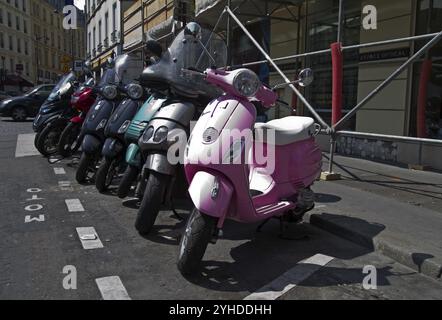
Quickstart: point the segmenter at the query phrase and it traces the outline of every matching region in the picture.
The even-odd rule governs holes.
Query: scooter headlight
[[[116,86],[112,85],[106,85],[102,90],[102,94],[105,99],[112,100],[116,98],[118,94],[118,91]]]
[[[127,94],[130,98],[134,100],[138,100],[142,98],[144,91],[142,86],[138,84],[129,84],[127,87]]]
[[[154,133],[154,129],[151,125],[147,130],[146,129],[143,135],[143,141],[145,142],[149,141],[152,137]]]
[[[154,136],[153,141],[157,143],[160,143],[167,139],[168,132],[168,128],[165,126],[160,126],[156,131]]]
[[[107,119],[102,119],[104,120],[101,120],[96,129],[97,130],[103,129],[106,125],[107,123]]]
[[[257,75],[252,71],[248,69],[241,69],[235,76],[233,82],[234,87],[238,94],[245,97],[251,97],[255,95],[258,91],[261,85],[261,83]]]
[[[131,121],[130,120],[126,120],[119,129],[118,132],[118,134],[124,134],[127,130],[129,126],[131,123]]]

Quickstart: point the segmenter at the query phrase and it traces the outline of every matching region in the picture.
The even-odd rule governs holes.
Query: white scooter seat
[[[311,117],[289,116],[280,119],[276,119],[265,123],[255,123],[255,141],[267,142],[265,137],[267,136],[266,131],[269,130],[275,130],[275,145],[287,145],[299,141],[308,139],[314,135],[316,130],[314,121]]]

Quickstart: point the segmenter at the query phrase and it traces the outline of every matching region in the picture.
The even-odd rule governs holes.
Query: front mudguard
[[[124,145],[119,141],[113,138],[107,138],[103,146],[102,152],[102,156],[107,157],[105,158],[113,159],[117,157],[124,149]]]
[[[139,147],[137,144],[132,143],[132,144],[129,145],[127,150],[125,159],[127,164],[135,167],[140,168],[142,164],[141,161],[141,155]]]
[[[86,134],[83,139],[82,146],[82,150],[85,154],[92,155],[98,154],[100,152],[102,143],[101,142],[98,138],[92,135],[88,134]]]
[[[152,153],[147,155],[145,164],[143,169],[144,175],[146,175],[146,171],[152,171],[160,173],[165,175],[174,176],[176,172],[177,165],[172,164],[168,161],[167,156],[166,154],[158,153]]]
[[[231,183],[227,179],[222,176],[216,176],[204,171],[200,171],[195,174],[189,187],[189,194],[197,210],[207,215],[220,219],[221,223],[222,224],[230,206],[234,189]],[[221,228],[221,225],[217,226]]]

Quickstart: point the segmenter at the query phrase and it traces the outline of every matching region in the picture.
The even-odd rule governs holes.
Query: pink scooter
[[[245,223],[265,222],[274,217],[281,221],[300,222],[304,213],[314,208],[314,193],[309,188],[319,176],[321,171],[321,152],[314,139],[320,128],[311,117],[290,116],[265,123],[255,123],[256,113],[255,103],[259,103],[268,108],[274,105],[278,98],[275,92],[261,83],[257,75],[247,68],[230,71],[207,69],[204,74],[207,81],[220,87],[226,94],[208,104],[193,130],[185,154],[185,173],[190,184],[189,192],[195,207],[188,221],[179,246],[178,268],[182,274],[186,275],[196,271],[209,242],[214,243],[220,234],[226,218]],[[313,73],[311,69],[305,69],[300,72],[298,80],[294,82],[302,86],[309,85],[313,80]],[[273,165],[269,165],[272,159],[264,165],[257,158],[259,148],[273,159]]]

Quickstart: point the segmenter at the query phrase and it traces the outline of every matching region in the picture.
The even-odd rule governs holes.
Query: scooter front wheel
[[[143,198],[140,205],[135,223],[135,227],[139,233],[143,235],[147,235],[151,231],[161,207],[170,178],[169,176],[155,172],[152,172],[149,176]]]
[[[104,158],[101,163],[99,169],[97,170],[95,182],[97,190],[101,193],[107,190],[111,184],[116,173],[116,171],[118,164],[116,159],[114,159]]]
[[[208,245],[212,238],[216,227],[217,219],[203,214],[195,208],[192,212],[187,224],[183,235],[182,236],[179,247],[179,254],[177,264],[179,271],[185,276],[196,272],[199,265],[204,255]]]
[[[89,173],[94,171],[91,167],[95,165],[95,161],[94,156],[90,155],[87,154],[83,152],[80,159],[78,167],[76,173],[76,178],[77,182],[81,184],[86,182]]]
[[[121,181],[120,182],[118,189],[118,197],[122,199],[127,197],[127,195],[128,195],[133,182],[137,179],[139,172],[139,171],[138,167],[128,165],[126,170]]]

